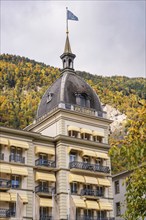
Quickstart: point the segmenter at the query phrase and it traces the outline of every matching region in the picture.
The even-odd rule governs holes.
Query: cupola
[[[76,57],[75,54],[72,53],[70,44],[69,40],[68,31],[67,34],[66,39],[64,53],[59,57],[62,59],[63,65],[63,71],[67,69],[74,70],[74,58]]]

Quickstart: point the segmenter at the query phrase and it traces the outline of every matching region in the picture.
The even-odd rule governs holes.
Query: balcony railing
[[[95,164],[86,163],[84,162],[73,161],[69,163],[69,165],[70,169],[74,169],[72,168],[79,169],[88,170],[96,172],[109,173],[110,171],[109,167],[107,166],[103,166]]]
[[[3,179],[0,178],[0,188],[2,189],[6,189],[11,187],[11,180]]]
[[[11,154],[9,157],[9,161],[13,161],[19,163],[25,163],[25,158],[20,155],[15,155]]]
[[[52,187],[46,187],[39,185],[35,187],[35,192],[38,193],[45,193],[51,195],[52,195]]]
[[[4,218],[15,217],[15,211],[11,209],[0,209],[0,218]]]
[[[76,217],[76,220],[115,220],[115,218],[113,217],[104,217],[106,218],[98,217],[94,217],[82,215],[80,215]]]
[[[55,161],[44,159],[38,159],[36,160],[35,161],[35,165],[37,166],[41,166],[52,167],[56,167]]]
[[[104,193],[99,191],[99,190],[86,189],[82,189],[81,192],[81,196],[90,196],[99,197],[103,197],[104,195]]]
[[[0,160],[4,160],[4,154],[2,153],[0,153]]]
[[[52,220],[52,216],[45,215],[41,215],[40,218],[40,220]]]

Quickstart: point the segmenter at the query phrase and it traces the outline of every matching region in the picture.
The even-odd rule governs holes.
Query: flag
[[[78,21],[78,17],[74,15],[71,11],[67,10],[67,20],[73,20]]]
[[[19,194],[17,193],[16,207],[16,219],[22,220],[23,218],[23,202]]]

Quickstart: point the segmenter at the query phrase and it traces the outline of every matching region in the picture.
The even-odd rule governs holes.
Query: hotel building
[[[113,197],[112,188],[111,165],[108,153],[109,147],[108,140],[110,120],[106,118],[106,112],[103,112],[100,100],[91,87],[81,78],[76,73],[73,66],[75,56],[71,50],[68,34],[67,34],[64,52],[61,56],[63,67],[60,78],[45,92],[38,107],[36,118],[34,122],[23,130],[20,130],[1,127],[0,150],[0,219],[4,219],[19,220],[23,219],[46,220],[113,220]]]

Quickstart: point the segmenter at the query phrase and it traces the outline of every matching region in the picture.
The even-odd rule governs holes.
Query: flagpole
[[[68,29],[68,20],[67,15],[68,7],[66,7],[66,32],[67,36],[69,32]]]

